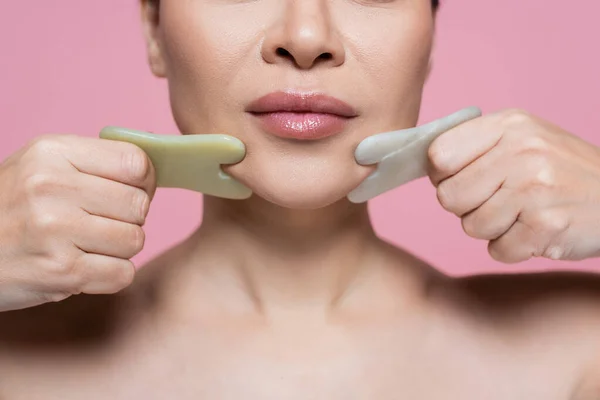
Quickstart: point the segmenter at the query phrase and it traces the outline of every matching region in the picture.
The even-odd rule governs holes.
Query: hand
[[[535,257],[543,257],[555,260],[579,260],[600,256],[600,149],[550,123],[518,110],[508,110],[467,122],[440,135],[429,147],[428,155],[430,162],[429,177],[437,189],[437,196],[443,207],[461,218],[463,228],[469,236],[489,241],[488,250],[494,259],[507,263],[516,263]]]
[[[143,227],[155,189],[155,175],[152,163],[143,151],[134,144],[64,135],[39,137],[0,164],[0,311],[13,310],[61,300],[75,294],[110,294],[127,287],[134,279],[135,269],[130,259],[143,248],[145,238]]]

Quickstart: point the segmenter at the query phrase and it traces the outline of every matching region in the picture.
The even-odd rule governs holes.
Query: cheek
[[[163,39],[162,41],[172,107],[175,119],[182,132],[188,133],[192,130],[211,130],[218,113],[222,113],[228,108],[223,106],[234,100],[226,96],[232,92],[229,88],[245,62],[244,61],[253,45],[253,36],[258,31],[250,23],[244,22],[234,13],[229,12],[224,15],[223,7],[209,7],[199,2],[188,2],[176,4],[174,0],[166,5],[161,16]]]
[[[412,126],[417,122],[423,88],[427,75],[433,40],[434,26],[430,12],[416,11],[397,13],[377,19],[378,25],[367,25],[360,31],[351,31],[353,36],[348,40],[354,47],[354,52],[364,87],[368,87],[369,104],[374,105],[368,112],[393,129]],[[387,125],[379,128],[387,130]]]

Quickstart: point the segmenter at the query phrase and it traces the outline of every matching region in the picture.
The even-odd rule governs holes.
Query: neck
[[[371,226],[366,205],[356,205],[343,201],[319,210],[293,210],[281,208],[258,198],[241,201],[232,201],[205,197],[203,225],[183,243],[153,262],[148,269],[155,272],[146,274],[148,299],[159,300],[163,320],[171,318],[189,320],[191,315],[213,315],[221,321],[225,315],[238,315],[289,316],[292,311],[299,320],[328,317],[332,312],[344,310],[361,310],[365,315],[411,307],[429,291],[429,286],[437,276],[429,265],[402,250],[388,245],[376,237]]]
[[[206,284],[207,276],[215,280],[210,285],[224,291],[229,287],[238,291],[237,295],[251,299],[257,308],[271,308],[298,306],[332,307],[359,281],[372,263],[373,250],[378,242],[371,226],[366,205],[356,205],[344,200],[318,210],[294,210],[282,208],[256,197],[243,201],[233,201],[214,198],[206,196],[204,202],[204,214],[202,226],[186,242],[186,264],[205,271],[202,279]]]

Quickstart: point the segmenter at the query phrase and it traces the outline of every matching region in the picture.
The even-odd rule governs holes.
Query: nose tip
[[[325,2],[318,2],[300,1],[289,4],[282,15],[267,32],[263,43],[262,54],[264,60],[271,64],[287,62],[301,69],[309,69],[319,65],[338,66],[343,63],[345,57],[343,44],[336,33]]]

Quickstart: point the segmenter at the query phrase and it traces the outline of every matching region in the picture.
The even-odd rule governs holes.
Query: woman
[[[155,75],[168,78],[174,116],[182,133],[226,132],[240,139],[248,149],[243,161],[224,169],[256,194],[243,202],[206,197],[203,224],[190,238],[146,265],[131,285],[134,269],[129,260],[143,245],[143,224],[156,183],[152,164],[135,145],[73,136],[51,136],[38,139],[7,159],[0,168],[0,283],[0,397],[8,399],[305,399],[597,399],[600,394],[600,287],[595,278],[564,275],[451,279],[404,251],[384,243],[372,233],[365,204],[351,204],[346,198],[375,168],[356,164],[353,153],[359,143],[374,133],[415,126],[428,67],[435,20],[430,0],[388,1],[291,1],[143,0],[142,6],[150,65]],[[444,207],[460,216],[469,234],[490,241],[490,254],[508,263],[534,256],[577,259],[598,256],[600,150],[546,122],[519,111],[504,111],[465,123],[441,135],[429,148],[429,176]],[[272,124],[289,101],[303,104],[316,93],[329,104],[328,119],[341,104],[347,111],[335,136],[301,122],[316,118],[309,112],[297,126],[297,115]],[[271,93],[277,108],[266,115],[255,107]],[[284,138],[285,133],[317,135],[307,140]]]

